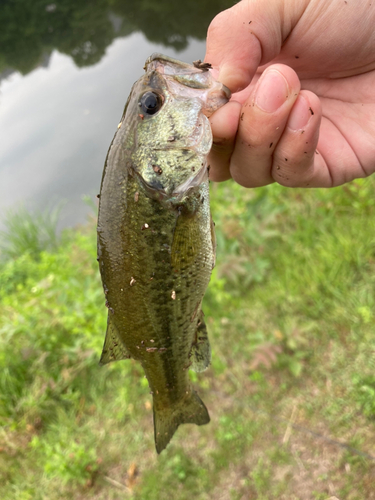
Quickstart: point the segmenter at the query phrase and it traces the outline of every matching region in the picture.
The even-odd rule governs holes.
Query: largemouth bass
[[[117,131],[107,154],[100,190],[98,225],[98,258],[108,310],[107,330],[100,363],[105,364],[115,360],[133,358],[142,363],[153,397],[154,428],[156,449],[159,454],[167,445],[179,425],[183,423],[207,424],[210,420],[207,408],[192,388],[188,375],[188,368],[201,372],[209,365],[211,353],[201,305],[215,261],[215,242],[213,224],[210,214],[207,157],[212,145],[212,134],[207,116],[227,102],[230,96],[229,90],[214,79],[208,64],[197,62],[191,65],[155,53],[146,61],[144,74],[133,86]]]

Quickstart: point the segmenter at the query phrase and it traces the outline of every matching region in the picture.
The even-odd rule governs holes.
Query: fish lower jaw
[[[140,182],[149,197],[156,200],[165,205],[172,207],[180,204],[187,195],[192,193],[192,192],[200,187],[202,183],[208,182],[208,171],[206,163],[201,162],[201,167],[195,175],[190,177],[178,184],[172,184],[165,189],[157,189],[150,185],[141,175],[137,173]]]
[[[197,188],[204,182],[208,180],[208,172],[207,167],[204,162],[201,167],[195,176],[188,179],[176,187],[172,192],[171,195],[177,199],[181,199],[187,192],[187,191],[192,189]]]

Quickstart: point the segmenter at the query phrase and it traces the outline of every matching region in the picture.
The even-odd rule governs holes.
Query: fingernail
[[[273,113],[285,102],[288,97],[289,91],[287,82],[281,73],[276,70],[269,70],[263,74],[258,83],[255,94],[255,103],[259,108],[268,113]]]
[[[287,124],[289,128],[295,131],[302,129],[306,126],[310,118],[313,114],[306,99],[301,95],[299,95],[293,107]]]

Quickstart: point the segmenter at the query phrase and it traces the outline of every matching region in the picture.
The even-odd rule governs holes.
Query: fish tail
[[[159,455],[163,451],[170,441],[174,434],[180,424],[191,423],[198,425],[203,425],[209,423],[210,419],[208,411],[205,405],[196,392],[192,390],[189,395],[188,399],[183,400],[175,406],[171,408],[156,409],[154,403],[154,431],[156,451]]]

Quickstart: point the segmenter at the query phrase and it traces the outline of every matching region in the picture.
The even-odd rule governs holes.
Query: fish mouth
[[[159,178],[151,171],[146,170],[143,176],[138,173],[141,182],[148,196],[163,203],[174,206],[182,201],[186,195],[208,180],[208,173],[206,159],[212,145],[212,132],[208,117],[219,108],[229,101],[231,94],[227,88],[215,79],[210,69],[205,65],[197,64],[191,65],[160,54],[154,54],[147,59],[145,66],[146,79],[152,91],[156,85],[164,90],[165,100],[164,106],[173,106],[175,101],[180,101],[178,120],[179,125],[164,134],[160,134],[159,139],[156,143],[151,141],[148,145],[150,152],[171,150],[190,151],[195,157],[192,161],[193,169],[183,167],[174,173],[173,168],[166,163],[166,170],[163,166],[164,176]],[[189,115],[189,120],[181,122],[181,113],[186,111]],[[165,115],[172,121],[173,116],[168,108]],[[185,100],[189,105],[183,104]],[[160,152],[155,157],[160,157]]]
[[[219,82],[213,77],[212,70],[206,67],[202,68],[175,59],[158,53],[154,53],[146,60],[145,67],[146,72],[158,72],[163,76],[170,92],[174,95],[178,95],[183,97],[200,99],[203,112],[207,117],[230,100],[231,92],[226,86]]]
[[[172,72],[169,74],[175,74],[178,67],[179,71],[191,72],[192,68],[197,69],[192,65],[163,54],[159,53],[154,53],[145,60],[144,70],[149,72],[149,66],[152,65],[152,69],[156,69],[161,65],[163,69],[163,73],[168,74],[168,72]]]

